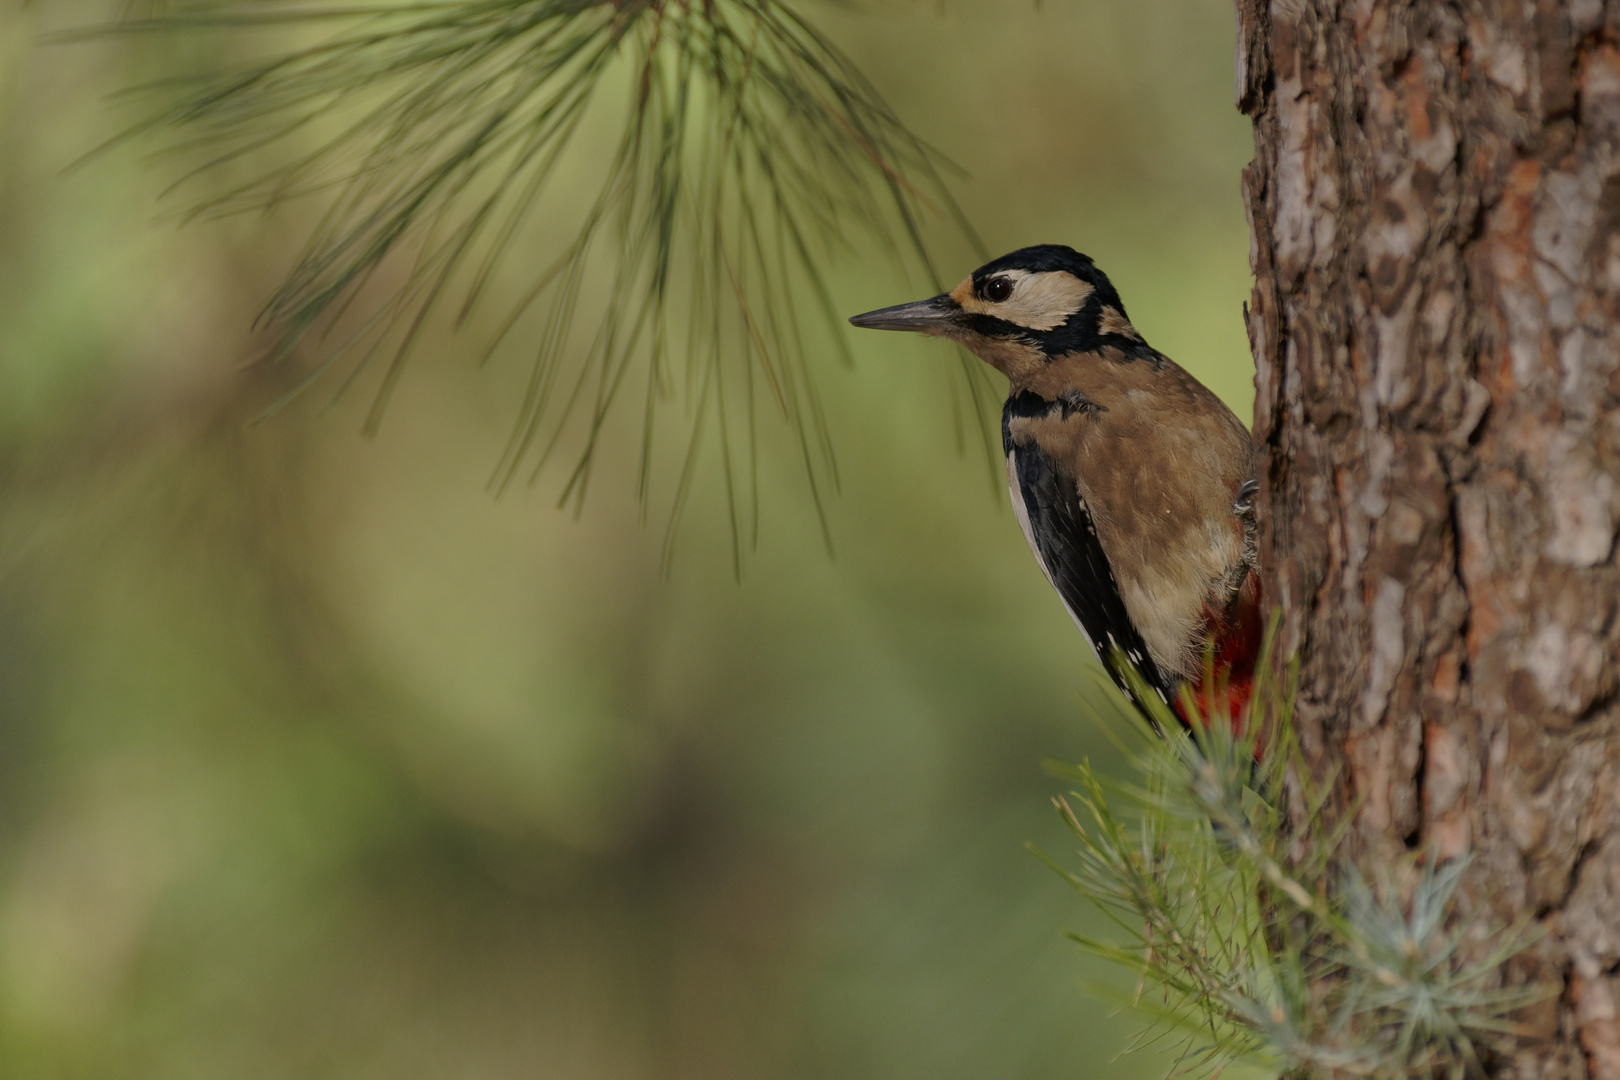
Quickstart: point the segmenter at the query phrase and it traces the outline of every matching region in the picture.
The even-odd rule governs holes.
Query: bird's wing
[[[1130,695],[1131,687],[1111,663],[1112,649],[1120,649],[1150,686],[1169,704],[1171,688],[1163,678],[1129,616],[1090,513],[1073,478],[1063,476],[1053,459],[1033,441],[1016,446],[1008,436],[1003,443],[1007,452],[1009,483],[1015,512],[1036,559],[1070,614],[1117,683]]]

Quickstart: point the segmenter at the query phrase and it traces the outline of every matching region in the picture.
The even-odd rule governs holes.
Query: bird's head
[[[1054,357],[1081,352],[1096,352],[1111,346],[1131,355],[1148,347],[1127,318],[1118,295],[1104,273],[1088,257],[1062,245],[1043,245],[1021,249],[982,266],[951,291],[925,300],[876,310],[852,317],[850,323],[861,328],[910,331],[953,339],[1012,378],[1045,365]]]

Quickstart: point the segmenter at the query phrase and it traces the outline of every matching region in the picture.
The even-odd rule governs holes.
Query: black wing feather
[[[1013,457],[1015,474],[1038,553],[1054,586],[1097,650],[1111,676],[1128,695],[1132,692],[1127,680],[1114,667],[1111,650],[1118,647],[1167,704],[1172,689],[1158,669],[1129,616],[1094,523],[1074,480],[1061,475],[1054,461],[1033,441],[1015,446],[1004,423],[1004,446]]]

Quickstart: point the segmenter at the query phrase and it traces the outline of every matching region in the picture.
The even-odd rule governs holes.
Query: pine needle
[[[505,339],[526,341],[532,372],[491,485],[498,492],[565,444],[576,457],[561,498],[582,500],[605,420],[626,393],[641,393],[641,496],[652,490],[654,413],[678,397],[688,447],[675,478],[677,519],[699,460],[718,457],[731,505],[734,558],[758,518],[757,439],[762,430],[786,428],[826,532],[824,493],[839,488],[831,438],[815,379],[826,348],[806,347],[808,324],[822,324],[833,356],[849,357],[821,266],[852,237],[907,253],[939,284],[923,240],[923,220],[942,216],[971,236],[944,182],[948,164],[907,129],[847,57],[784,0],[442,0],[298,6],[262,0],[148,4],[119,23],[76,34],[198,34],[226,58],[253,42],[268,52],[256,61],[221,60],[221,70],[149,83],[131,92],[145,115],[114,142],[143,136],[186,162],[175,187],[191,194],[187,217],[263,212],[295,200],[313,200],[323,213],[260,318],[274,336],[276,358],[306,344],[322,367],[346,367],[339,394],[369,366],[384,366],[365,425],[372,432],[427,329],[438,315],[455,328],[470,324],[510,271],[545,266],[495,320],[487,356]],[[534,218],[565,186],[596,193],[569,232],[541,232]],[[364,289],[362,328],[336,350],[319,344]],[[598,173],[582,181],[581,162],[594,162]]]
[[[1170,1032],[1185,1039],[1173,1070],[1212,1077],[1236,1063],[1297,1077],[1484,1077],[1489,1055],[1511,1052],[1520,1009],[1559,993],[1559,987],[1505,982],[1502,965],[1536,941],[1531,921],[1492,928],[1461,912],[1457,893],[1469,866],[1466,858],[1442,862],[1424,851],[1372,871],[1358,865],[1343,849],[1346,824],[1331,825],[1325,820],[1326,790],[1309,782],[1291,730],[1297,668],[1280,669],[1267,661],[1258,672],[1253,706],[1237,723],[1221,715],[1200,718],[1189,734],[1165,715],[1155,728],[1129,708],[1136,783],[1105,780],[1086,763],[1052,768],[1080,785],[1056,808],[1080,844],[1077,868],[1036,853],[1104,914],[1117,932],[1112,938],[1073,936],[1086,951],[1129,972],[1135,991],[1108,995],[1149,1019],[1139,1045]]]

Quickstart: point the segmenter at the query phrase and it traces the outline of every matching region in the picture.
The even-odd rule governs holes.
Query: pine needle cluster
[[[945,185],[946,162],[910,132],[846,55],[785,0],[405,0],[297,6],[275,0],[167,0],[119,22],[116,33],[203,36],[214,68],[138,88],[145,115],[124,136],[145,136],[182,158],[192,215],[233,214],[309,198],[322,210],[318,225],[262,314],[282,355],[318,331],[316,375],[339,368],[345,388],[374,363],[383,368],[365,427],[374,431],[427,321],[440,315],[458,328],[476,315],[507,266],[529,277],[492,316],[486,355],[510,338],[531,358],[528,384],[492,483],[497,489],[572,451],[558,504],[583,500],[607,415],[622,397],[638,398],[643,433],[639,488],[644,497],[654,470],[654,426],[661,404],[676,400],[688,441],[672,518],[684,503],[701,447],[716,444],[730,504],[734,552],[758,537],[758,436],[770,424],[791,434],[818,511],[839,477],[814,373],[821,356],[849,355],[821,268],[850,235],[909,255],[938,284],[923,241],[925,217],[942,216],[970,234]],[[536,229],[533,217],[562,187],[574,225]],[[977,392],[974,367],[963,365],[969,396]]]
[[[1217,712],[1185,731],[1167,708],[1156,717],[1158,731],[1127,707],[1135,783],[1107,780],[1087,764],[1053,767],[1079,786],[1057,809],[1080,843],[1077,868],[1036,853],[1108,917],[1117,932],[1112,940],[1072,935],[1086,950],[1131,972],[1138,984],[1124,1002],[1151,1018],[1132,1048],[1171,1034],[1180,1038],[1175,1072],[1211,1076],[1234,1063],[1297,1078],[1484,1076],[1484,1061],[1508,1048],[1519,1030],[1513,1014],[1556,993],[1555,987],[1503,984],[1502,964],[1534,943],[1528,920],[1502,928],[1466,912],[1458,891],[1468,860],[1438,861],[1421,853],[1372,873],[1354,864],[1342,843],[1351,812],[1332,824],[1324,808],[1334,777],[1311,784],[1293,735],[1291,706],[1298,668],[1260,671],[1254,703],[1240,724]]]

